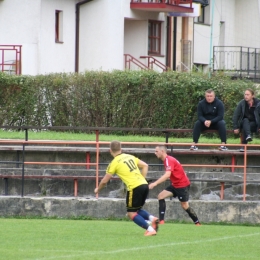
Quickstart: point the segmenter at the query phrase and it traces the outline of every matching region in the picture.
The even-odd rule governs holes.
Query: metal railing
[[[252,80],[256,81],[260,81],[260,49],[256,48],[237,46],[213,46],[213,71],[224,71],[230,73],[233,77],[237,77],[241,78],[245,77]]]
[[[21,55],[21,51],[22,45],[0,45],[0,71],[10,74],[13,74],[20,75],[22,70]]]
[[[149,70],[149,67],[144,64],[134,57],[132,55],[128,54],[124,54],[125,60],[125,69],[129,69],[130,71],[131,67],[132,69],[131,64],[133,65],[133,64],[137,66],[137,68],[139,68],[143,70]]]
[[[165,72],[166,71],[170,69],[169,67],[168,67],[164,64],[158,60],[151,56],[140,56],[140,58],[145,59],[147,59],[148,67],[149,69],[154,70],[154,66],[158,67],[159,68],[163,71]]]
[[[190,7],[192,7],[192,0],[131,0],[131,3],[155,3],[160,4],[158,3],[165,4],[175,5],[186,4],[190,4]]]
[[[25,129],[25,141],[9,140],[0,140],[0,144],[8,144],[12,145],[17,144],[22,145],[23,159],[21,162],[13,162],[22,164],[22,197],[23,195],[24,188],[25,166],[28,165],[38,164],[53,165],[72,165],[79,166],[88,165],[92,165],[96,167],[96,186],[98,185],[99,177],[99,157],[100,147],[103,145],[109,145],[109,142],[103,142],[99,141],[99,130],[105,131],[107,128],[90,128],[91,131],[95,129],[96,133],[96,141],[32,141],[28,141],[28,129],[36,129],[37,127],[29,126],[23,127],[19,127]],[[72,163],[56,162],[38,162],[26,161],[25,158],[26,148],[30,145],[40,145],[38,144],[47,145],[88,145],[90,144],[95,146],[96,150],[96,160],[94,163],[86,162],[82,163],[78,163],[70,162]],[[238,168],[243,169],[243,201],[247,200],[246,199],[247,169],[247,158],[248,156],[247,149],[249,145],[233,144],[226,144],[226,146],[231,147],[239,147],[244,146],[243,165],[239,165],[229,164],[231,165],[223,164],[182,164],[184,168],[193,167],[224,168]],[[190,146],[190,143],[178,143],[156,142],[122,142],[122,145],[139,146],[143,147],[147,146],[166,145],[169,149],[169,147]],[[198,144],[198,146],[204,146],[209,147],[217,145],[215,144]],[[63,129],[67,127],[56,127],[55,130],[59,129]],[[260,145],[250,145],[251,147],[255,147],[259,148]],[[8,126],[0,126],[0,128],[8,128]],[[164,129],[157,129],[157,131],[162,131]],[[66,129],[74,129],[72,127]],[[51,127],[47,128],[51,130]],[[84,129],[90,129],[85,127]],[[123,131],[122,127],[120,131]],[[226,154],[223,152],[223,156]],[[107,130],[110,131],[109,127]],[[14,128],[13,126],[9,128]],[[139,128],[135,130],[140,130]]]

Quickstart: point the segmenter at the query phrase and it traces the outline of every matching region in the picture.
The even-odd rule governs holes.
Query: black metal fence
[[[260,82],[260,49],[256,48],[237,46],[214,46],[213,49],[214,56],[213,57],[213,71],[224,71],[230,73],[231,76],[241,78],[247,78],[252,80],[255,82]]]

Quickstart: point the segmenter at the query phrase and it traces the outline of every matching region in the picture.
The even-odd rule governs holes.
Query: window
[[[201,5],[200,10],[200,16],[195,18],[195,22],[201,23],[205,23],[205,11],[204,6]]]
[[[63,43],[63,12],[59,10],[56,10],[55,13],[55,42],[58,43]]]
[[[210,24],[210,7],[209,5],[205,6],[201,5],[200,10],[200,15],[199,17],[195,17],[194,22],[200,23],[203,24]]]
[[[149,21],[148,28],[148,54],[150,54],[161,55],[161,26],[162,22],[158,21]]]

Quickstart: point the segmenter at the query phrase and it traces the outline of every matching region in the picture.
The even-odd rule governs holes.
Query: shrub
[[[247,80],[233,80],[223,74],[217,74],[209,78],[206,74],[196,73],[183,73],[172,71],[161,73],[150,71],[115,71],[110,72],[98,71],[88,71],[84,73],[54,74],[31,76],[16,76],[0,73],[1,124],[9,125],[60,126],[124,127],[143,128],[192,128],[197,116],[197,104],[204,96],[205,90],[212,88],[225,105],[225,118],[228,129],[232,128],[232,115],[237,104],[243,97],[243,93],[246,88],[254,88],[254,83]]]

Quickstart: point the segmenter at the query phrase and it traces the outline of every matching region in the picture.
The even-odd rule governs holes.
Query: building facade
[[[205,70],[216,68],[220,69],[237,66],[238,61],[234,62],[227,61],[226,46],[237,46],[255,48],[256,58],[258,62],[258,49],[260,49],[260,31],[256,29],[260,27],[260,0],[220,0],[200,1],[180,0],[178,5],[172,0],[42,0],[0,0],[0,70],[12,73],[33,75],[60,72],[83,72],[87,70],[102,70],[145,69],[150,68],[160,71],[171,69],[181,71],[191,71],[194,65]],[[21,46],[21,56],[17,50],[14,46]],[[218,51],[214,46],[223,46]],[[232,49],[234,55],[237,49]],[[255,68],[260,63],[255,62]]]

